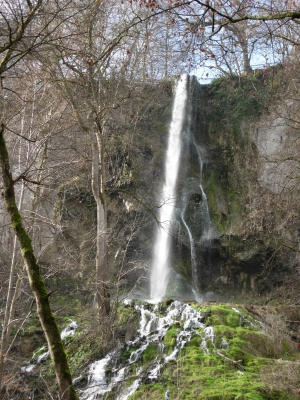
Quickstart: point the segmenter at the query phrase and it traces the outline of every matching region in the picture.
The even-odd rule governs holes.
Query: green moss
[[[272,387],[262,380],[263,371],[268,370],[274,363],[274,353],[269,350],[273,340],[265,333],[261,331],[259,325],[255,325],[250,314],[241,309],[239,314],[228,305],[219,304],[210,306],[192,305],[196,308],[209,313],[206,322],[213,325],[215,334],[214,345],[209,345],[210,352],[207,354],[201,349],[202,331],[198,331],[180,352],[179,356],[175,362],[167,364],[160,379],[159,388],[152,384],[144,384],[139,389],[130,399],[163,399],[164,394],[169,388],[170,398],[186,400],[230,400],[237,399],[262,400],[294,398],[289,391]],[[169,352],[172,347],[177,331],[174,326],[168,330],[165,341],[166,348]],[[221,348],[222,338],[226,338],[229,348]]]
[[[214,330],[217,337],[224,337],[227,339],[232,339],[235,335],[237,330],[229,326],[223,325],[218,325],[214,327]]]
[[[131,396],[130,395],[130,400],[163,400],[166,390],[162,384],[158,383],[153,383],[149,385],[141,385],[139,389]]]
[[[205,189],[209,206],[211,216],[219,232],[222,233],[225,231],[226,227],[224,226],[225,222],[220,211],[219,202],[218,202],[220,195],[220,185],[216,177],[215,171],[211,171],[211,172],[207,180]]]
[[[158,355],[159,354],[157,344],[155,343],[151,343],[145,350],[142,355],[142,359],[143,363],[146,363],[151,361],[155,359]]]
[[[173,326],[169,328],[164,337],[163,343],[164,343],[165,348],[165,352],[166,354],[170,354],[172,351],[176,343],[176,337],[179,331],[179,328],[175,326]]]
[[[130,347],[129,349],[125,349],[122,353],[121,358],[122,363],[126,362],[130,357],[133,352],[138,348],[135,347]]]
[[[199,348],[202,342],[202,338],[200,334],[199,333],[199,337],[198,335],[193,336],[189,342],[188,341],[187,346],[194,346],[198,348]]]
[[[218,170],[211,170],[206,180],[205,189],[208,201],[211,216],[219,232],[224,234],[231,227],[239,223],[242,212],[240,202],[240,196],[236,193],[234,188],[229,184],[227,180],[224,183],[224,177],[217,174]]]
[[[177,362],[177,368],[172,369],[168,367],[163,376],[174,383],[174,388],[170,395],[171,398],[177,394],[178,398],[183,399],[216,399],[221,400],[238,398],[243,399],[266,399],[260,390],[264,387],[263,383],[259,381],[259,371],[264,363],[255,369],[246,369],[240,370],[231,363],[214,353],[208,354],[201,353],[196,355],[195,348],[187,346],[181,354]],[[179,394],[176,386],[177,380],[179,388]]]
[[[208,169],[204,178],[206,192],[212,219],[220,233],[225,233],[237,229],[245,212],[243,205],[247,203],[248,188],[245,184],[244,159],[246,153],[246,158],[251,165],[250,157],[256,153],[247,128],[252,122],[257,120],[267,109],[278,89],[274,88],[274,77],[281,72],[275,70],[268,74],[260,73],[242,77],[228,77],[217,79],[202,95],[206,99],[200,98],[198,111],[205,121],[208,134],[208,141],[207,146],[212,157],[213,169]]]
[[[151,400],[164,399],[167,389],[171,399],[190,400],[232,400],[237,399],[268,400],[295,399],[292,389],[297,379],[299,367],[298,363],[289,361],[277,360],[276,357],[291,355],[291,349],[285,341],[280,342],[280,350],[272,347],[275,341],[273,337],[260,329],[260,325],[256,324],[252,316],[239,306],[239,314],[226,304],[214,304],[208,305],[192,304],[193,307],[207,313],[206,322],[213,324],[215,336],[213,344],[208,341],[209,354],[201,348],[203,329],[196,330],[191,339],[180,352],[177,359],[167,364],[164,368],[158,382],[143,383],[137,391],[131,396],[129,400]],[[95,337],[89,338],[85,332],[79,331],[66,346],[71,371],[74,376],[80,375],[89,363],[103,356],[99,340]],[[137,377],[137,370],[142,367],[146,373],[152,366],[156,359],[161,357],[158,343],[148,345],[139,362],[130,365],[130,374],[124,385],[130,386]],[[169,354],[174,347],[179,328],[175,323],[167,332],[164,339],[165,351]],[[49,360],[42,366],[43,376],[53,382],[54,378],[54,371]],[[120,321],[124,322],[132,316],[130,309],[121,305],[120,310]],[[126,361],[135,348],[131,348],[122,354],[122,363]],[[282,385],[277,384],[271,380],[273,375],[277,375],[277,380],[284,379]],[[222,337],[230,344],[228,348],[222,348]],[[115,398],[116,392],[108,395],[111,399]],[[283,368],[286,372],[286,377],[282,372]],[[293,372],[296,377],[292,381]]]
[[[234,311],[230,306],[224,305],[215,305],[217,306],[212,306],[209,308],[211,312],[210,316],[207,318],[206,323],[213,326],[218,325],[225,325],[233,328],[237,327],[241,325],[241,318],[240,314]]]
[[[116,324],[120,326],[122,326],[127,323],[130,318],[133,318],[138,317],[138,313],[133,307],[129,307],[122,304],[118,306],[117,311],[117,319]]]

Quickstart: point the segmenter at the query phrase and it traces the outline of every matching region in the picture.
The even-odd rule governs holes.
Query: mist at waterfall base
[[[199,222],[202,231],[200,237],[197,238],[199,244],[208,242],[216,236],[216,231],[210,219],[208,203],[202,184],[203,156],[204,151],[196,141],[192,131],[192,106],[191,95],[193,88],[193,78],[185,74],[178,79],[174,96],[171,121],[169,127],[168,139],[164,165],[164,179],[158,203],[159,210],[158,221],[153,249],[153,257],[151,265],[150,282],[150,302],[157,303],[166,297],[179,298],[187,298],[202,301],[201,289],[199,285],[199,277],[196,253],[196,245],[193,233],[187,217],[188,205],[193,194],[198,193],[200,200],[200,209]],[[173,238],[183,230],[188,238],[190,251],[191,285],[176,272],[171,263],[171,246]],[[178,178],[181,169],[185,169],[183,155],[189,147],[193,147],[193,151],[197,155],[199,168],[197,176],[192,178],[185,177],[185,188],[178,187]]]

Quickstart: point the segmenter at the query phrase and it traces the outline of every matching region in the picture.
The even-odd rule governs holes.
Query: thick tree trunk
[[[247,29],[247,23],[246,21],[239,25],[230,25],[225,28],[227,29],[235,35],[241,48],[243,61],[243,73],[248,75],[252,73],[253,71],[250,62],[250,58],[248,46]]]
[[[242,51],[243,59],[243,69],[244,73],[248,75],[252,73],[253,71],[250,63],[250,59],[249,55],[247,39],[244,38],[241,34],[239,39]]]
[[[31,288],[34,294],[39,318],[46,337],[51,357],[53,361],[57,380],[62,400],[78,400],[78,397],[72,385],[72,380],[60,335],[55,319],[51,311],[49,301],[48,294],[33,251],[31,240],[23,226],[21,217],[15,201],[14,184],[10,170],[9,159],[4,136],[4,126],[0,126],[0,160],[3,183],[3,196],[9,216],[19,242],[27,273]]]

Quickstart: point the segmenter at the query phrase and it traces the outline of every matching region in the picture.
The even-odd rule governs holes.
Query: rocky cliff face
[[[272,291],[290,276],[299,279],[297,267],[299,260],[297,253],[299,239],[296,222],[299,211],[296,183],[299,170],[299,160],[296,155],[299,150],[299,144],[296,133],[298,128],[296,115],[299,111],[299,105],[296,100],[298,89],[295,79],[283,85],[282,75],[284,71],[279,69],[262,73],[240,80],[222,81],[216,82],[210,87],[200,89],[200,110],[198,114],[204,123],[205,136],[203,140],[209,153],[205,171],[205,188],[208,198],[212,217],[220,234],[219,239],[212,244],[212,253],[213,274],[210,278],[210,287],[218,293],[237,296],[244,296],[246,292],[263,294]]]
[[[298,193],[295,187],[299,163],[296,155],[298,150],[296,117],[299,107],[295,100],[298,89],[296,80],[283,84],[284,71],[279,68],[245,78],[220,80],[209,86],[201,86],[194,82],[191,93],[192,119],[189,129],[184,130],[183,152],[177,190],[177,212],[173,226],[171,260],[175,272],[169,288],[170,295],[176,291],[181,297],[192,297],[192,266],[191,241],[184,222],[188,225],[194,241],[195,249],[194,254],[198,278],[196,283],[203,299],[241,299],[247,296],[266,295],[268,299],[279,294],[283,283],[289,285],[291,300],[297,295],[296,283],[299,278],[297,248],[299,241],[297,226],[298,204]],[[151,136],[150,147],[155,150],[149,157],[147,171],[155,177],[146,198],[151,203],[159,191],[165,146],[157,147],[158,133]],[[151,240],[155,226],[150,216],[148,230],[141,228],[142,239],[132,247],[138,249],[141,265],[149,266],[151,257]],[[204,212],[206,197],[208,201],[210,223]],[[145,209],[138,208],[145,215]]]
[[[191,94],[192,118],[189,131],[185,133],[183,153],[177,191],[177,214],[173,229],[172,258],[174,274],[169,293],[176,291],[183,297],[192,297],[191,242],[182,218],[189,225],[195,244],[195,262],[198,278],[197,285],[205,299],[228,299],[272,292],[290,277],[297,280],[297,247],[299,239],[297,228],[298,207],[296,186],[299,163],[297,156],[297,116],[299,106],[295,99],[299,84],[294,78],[283,86],[282,77],[284,71],[278,70],[252,76],[248,78],[219,80],[209,86],[200,86],[194,82]],[[129,118],[134,121],[126,127],[120,118],[115,120],[109,145],[108,172],[108,212],[110,235],[110,263],[112,274],[124,292],[133,287],[139,296],[147,296],[148,280],[157,210],[160,205],[158,200],[172,99],[172,83],[166,82],[159,85],[138,88],[136,95],[140,105],[138,111]],[[90,192],[88,163],[73,170],[68,167],[61,179],[39,201],[39,210],[45,205],[48,217],[56,228],[40,228],[40,262],[48,269],[52,264],[62,273],[71,273],[87,290],[93,282],[95,215],[95,205]],[[75,133],[74,154],[84,147],[88,158],[89,148],[85,140]],[[204,208],[205,195],[208,203],[210,223],[209,234],[203,235],[208,223]],[[1,260],[7,259],[6,250],[1,249]],[[63,137],[62,143],[70,139]]]

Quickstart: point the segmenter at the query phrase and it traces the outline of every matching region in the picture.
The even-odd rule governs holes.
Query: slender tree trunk
[[[1,348],[0,352],[2,356],[5,353],[7,346],[9,336],[10,332],[9,318],[13,300],[16,289],[14,288],[16,263],[15,261],[17,249],[17,240],[16,236],[14,236],[12,256],[11,262],[9,279],[7,295],[5,309],[3,324],[2,328],[1,343]]]
[[[102,141],[101,132],[92,130],[92,165],[92,190],[94,198],[96,202],[97,210],[97,223],[96,246],[96,292],[99,311],[102,315],[109,315],[110,311],[110,302],[109,277],[107,259],[107,213],[105,201],[104,184],[105,177],[104,176],[103,148]]]
[[[12,255],[11,261],[10,272],[8,287],[6,303],[5,311],[2,330],[1,343],[1,354],[5,354],[7,343],[9,338],[11,327],[10,313],[13,309],[12,304],[14,296],[15,298],[16,290],[14,289],[15,277],[16,263],[17,253],[17,239],[16,235],[14,235]],[[22,208],[25,188],[24,182],[22,183],[18,205],[19,212]],[[24,127],[26,111],[26,107],[25,106],[21,120],[21,125],[20,127],[21,133],[22,136],[24,132]],[[18,169],[19,174],[21,174],[21,148],[19,145],[19,158]],[[29,155],[29,144],[27,144],[26,161],[26,166],[27,166]],[[24,97],[27,98],[27,95]],[[34,98],[33,103],[34,103]]]
[[[19,242],[30,285],[35,297],[38,315],[47,340],[49,351],[54,364],[55,372],[62,400],[78,400],[78,397],[72,385],[72,380],[71,376],[59,331],[54,317],[51,311],[49,301],[49,297],[33,251],[31,240],[23,226],[22,219],[16,204],[14,189],[14,184],[10,170],[9,159],[4,136],[4,124],[0,128],[0,161],[3,184],[3,196],[9,216]]]
[[[16,310],[18,297],[19,297],[22,281],[23,278],[22,275],[20,276],[18,276],[16,281],[14,293],[10,306],[8,322],[7,329],[7,337],[9,337],[10,336],[13,324],[13,321],[15,317]]]
[[[167,79],[169,75],[169,64],[168,66],[169,58],[169,29],[168,22],[166,19],[166,26],[165,43],[165,51],[164,74],[164,78]]]

